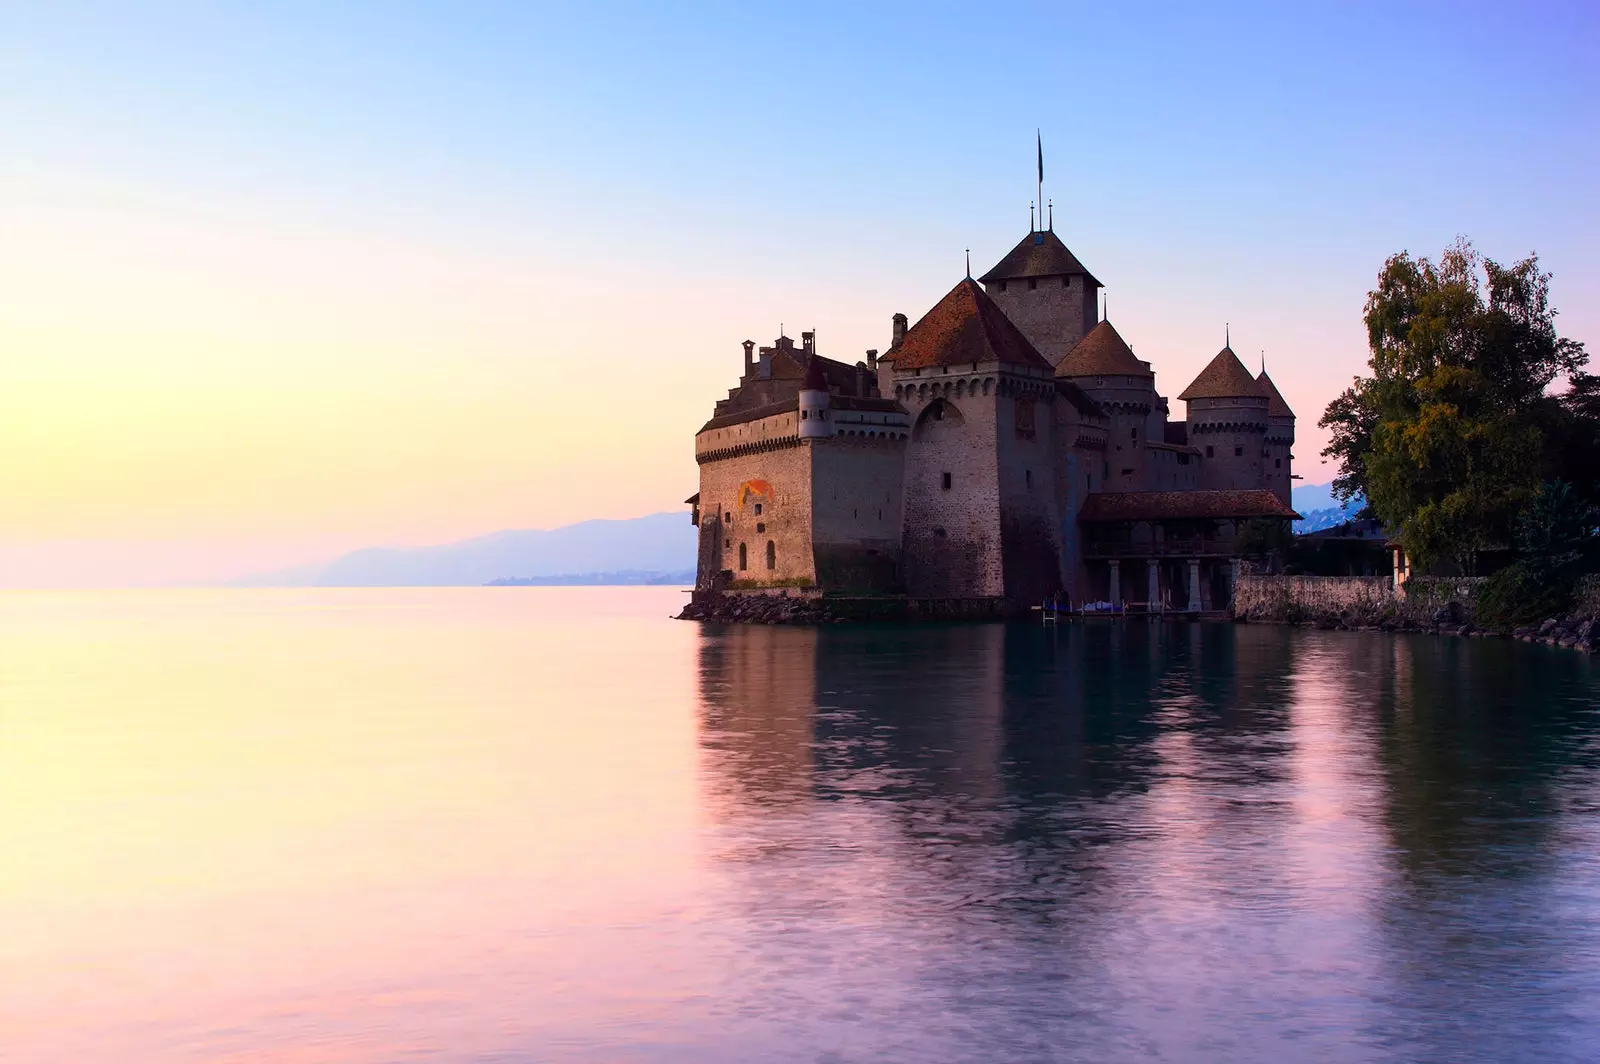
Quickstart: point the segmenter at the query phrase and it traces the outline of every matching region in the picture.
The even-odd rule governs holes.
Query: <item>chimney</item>
[[[907,330],[908,319],[904,313],[897,313],[893,315],[892,346],[898,346],[903,340]]]
[[[876,371],[878,350],[876,349],[867,349],[866,354],[866,361],[867,365],[870,370]]]
[[[769,347],[762,347],[759,351],[759,374],[761,379],[770,379],[771,375],[771,364],[773,349]]]
[[[753,355],[754,341],[750,340],[743,341],[744,365],[744,376],[748,378],[751,375],[753,366]]]
[[[855,384],[855,396],[864,398],[868,396],[868,369],[866,363],[859,361],[856,365]]]
[[[803,352],[809,356],[815,352],[815,330],[802,331],[802,346]]]

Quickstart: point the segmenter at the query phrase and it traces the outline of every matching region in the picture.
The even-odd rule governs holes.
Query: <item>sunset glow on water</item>
[[[61,1062],[1118,1060],[1513,1060],[1581,1060],[1600,1037],[1600,847],[1595,668],[1582,656],[1516,644],[1209,625],[774,629],[673,623],[677,589],[513,589],[10,593],[0,599],[0,1059]]]

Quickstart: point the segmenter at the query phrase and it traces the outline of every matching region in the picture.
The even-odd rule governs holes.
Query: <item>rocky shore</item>
[[[849,623],[909,623],[931,621],[988,621],[1016,617],[1021,611],[1017,605],[1001,599],[921,599],[895,595],[855,596],[707,591],[696,591],[677,619],[710,622],[809,625]]]
[[[847,618],[831,613],[819,598],[797,598],[774,596],[729,596],[698,598],[687,604],[677,619],[711,622],[814,625],[845,622]]]
[[[1510,632],[1477,626],[1459,603],[1452,602],[1437,608],[1428,619],[1362,611],[1283,617],[1253,617],[1245,613],[1235,616],[1236,623],[1267,623],[1327,630],[1407,632],[1468,637],[1511,637],[1526,642],[1577,649],[1586,653],[1600,653],[1600,617],[1589,615],[1545,619],[1542,623],[1519,627]]]

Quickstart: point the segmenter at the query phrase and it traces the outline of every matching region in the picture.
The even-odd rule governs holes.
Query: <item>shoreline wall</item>
[[[1236,620],[1263,623],[1308,623],[1331,627],[1459,627],[1474,623],[1474,602],[1483,578],[1414,577],[1406,582],[1404,596],[1397,595],[1391,577],[1341,577],[1242,575],[1236,581],[1231,612]]]

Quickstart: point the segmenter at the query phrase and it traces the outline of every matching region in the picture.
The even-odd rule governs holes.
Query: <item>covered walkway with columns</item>
[[[1239,554],[1239,533],[1246,523],[1255,520],[1293,521],[1298,515],[1268,490],[1111,493],[1089,495],[1077,520],[1082,528],[1082,600],[1108,603],[1114,611],[1200,613],[1225,610],[1231,601]]]

